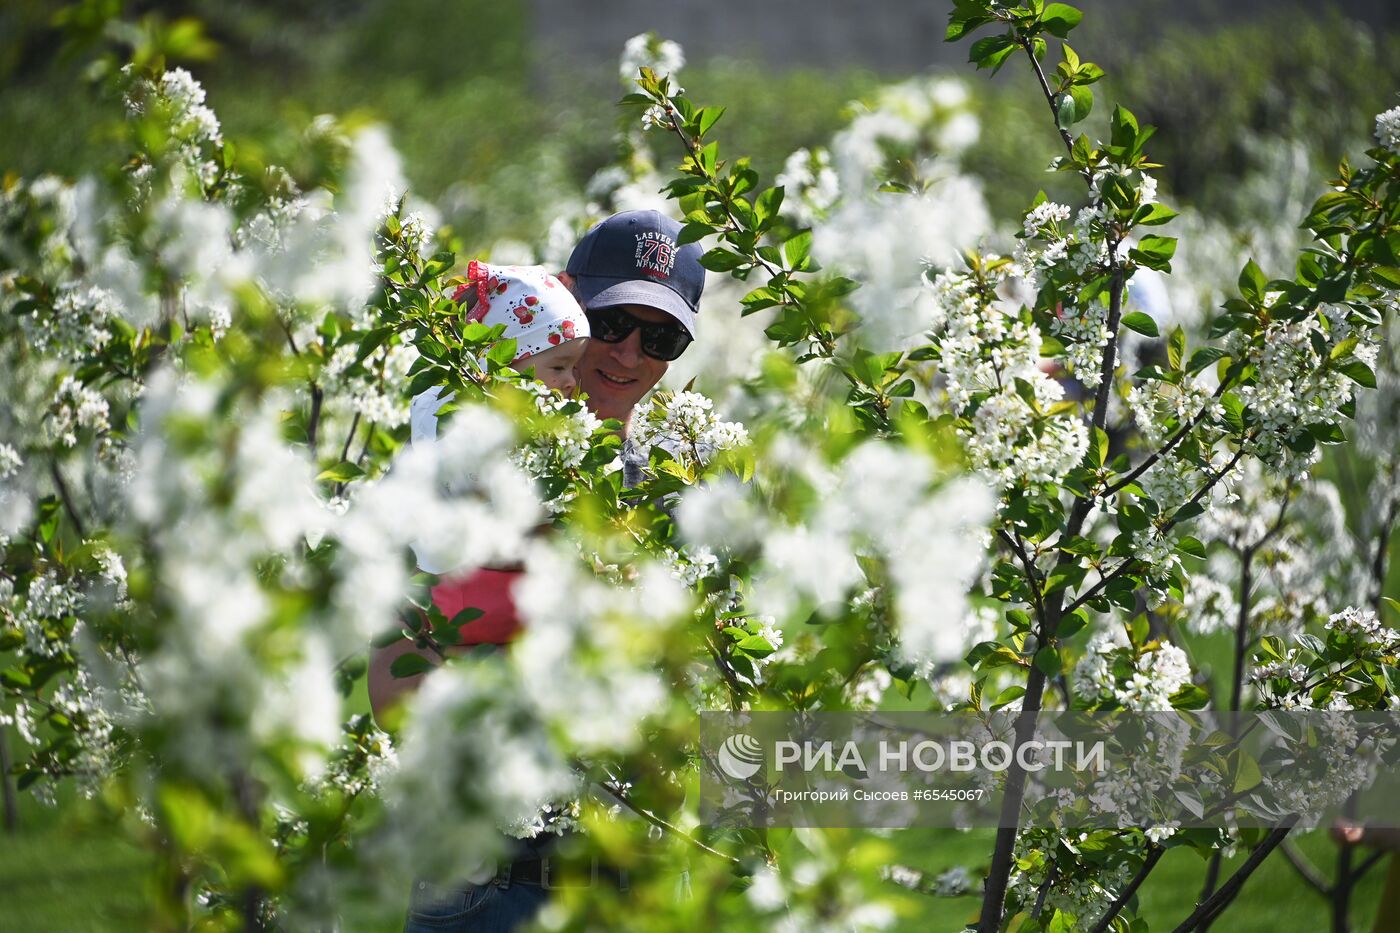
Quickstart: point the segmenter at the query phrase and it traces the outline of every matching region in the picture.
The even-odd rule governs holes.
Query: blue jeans
[[[478,884],[467,882],[446,887],[421,880],[414,883],[404,933],[509,933],[522,928],[531,921],[548,898],[548,892],[539,885],[512,881],[505,885],[492,882]]]

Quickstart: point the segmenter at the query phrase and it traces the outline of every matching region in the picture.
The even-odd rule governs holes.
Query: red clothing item
[[[462,626],[460,645],[505,644],[513,640],[521,630],[522,624],[511,596],[510,587],[523,575],[523,571],[483,568],[463,577],[446,579],[431,590],[433,604],[450,620],[465,608],[473,607],[484,611],[481,616]]]

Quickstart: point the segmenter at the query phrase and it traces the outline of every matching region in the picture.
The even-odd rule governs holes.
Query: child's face
[[[576,367],[588,342],[588,338],[578,338],[538,352],[514,364],[514,368],[523,373],[533,368],[536,378],[550,388],[558,391],[565,395],[572,395],[577,388]]]

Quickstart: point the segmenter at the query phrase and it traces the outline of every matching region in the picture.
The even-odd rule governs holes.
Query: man
[[[590,230],[579,242],[559,278],[572,291],[587,313],[592,334],[578,364],[578,385],[587,395],[586,405],[600,418],[620,420],[624,439],[636,404],[653,388],[697,334],[698,303],[705,283],[698,244],[679,245],[680,224],[656,211],[630,211],[613,215]],[[418,930],[507,930],[529,921],[546,897],[542,884],[548,866],[538,847],[528,847],[487,883],[441,888],[422,882],[415,885],[406,933]],[[508,589],[517,573],[484,569],[454,591],[451,598],[486,611],[475,624],[491,621],[493,630],[517,624]],[[415,688],[422,677],[394,678],[389,670],[396,657],[419,650],[403,640],[372,652],[368,676],[369,695],[376,718],[380,720],[401,696]],[[625,484],[640,483],[646,455],[629,441],[622,451]],[[428,660],[436,664],[440,659],[428,653]]]

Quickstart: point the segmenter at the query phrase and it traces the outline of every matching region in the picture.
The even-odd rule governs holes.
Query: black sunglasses
[[[618,306],[586,311],[592,337],[607,343],[617,343],[623,341],[637,328],[641,329],[640,346],[644,353],[658,360],[670,362],[677,359],[691,342],[691,335],[679,324],[671,322],[654,322],[641,319]]]

